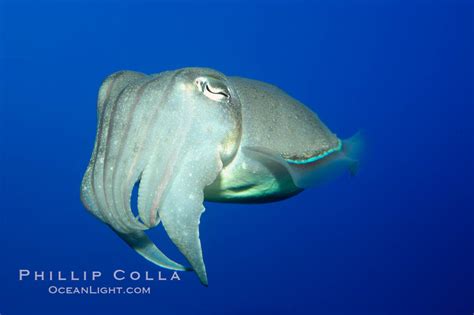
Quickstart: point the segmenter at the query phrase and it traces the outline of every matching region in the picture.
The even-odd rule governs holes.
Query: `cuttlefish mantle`
[[[123,240],[145,258],[159,266],[174,270],[194,270],[204,285],[208,284],[199,235],[199,224],[204,200],[224,202],[266,202],[287,198],[347,170],[356,172],[361,140],[359,134],[348,140],[341,140],[324,125],[314,112],[276,87],[262,82],[236,77],[228,77],[217,71],[205,68],[186,68],[150,75],[129,71],[111,74],[100,87],[97,106],[98,120],[95,146],[81,186],[81,201],[90,212],[113,229]],[[150,240],[145,231],[161,223],[173,242],[189,263],[189,267],[171,260]],[[138,216],[132,211],[131,198],[133,187],[139,182],[137,207]]]

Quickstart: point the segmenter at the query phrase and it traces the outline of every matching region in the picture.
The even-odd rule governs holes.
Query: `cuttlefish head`
[[[219,143],[219,152],[223,162],[226,166],[235,155],[240,143],[242,126],[241,103],[236,91],[225,75],[215,70],[207,68],[185,68],[178,71],[174,78],[174,87],[171,93],[175,93],[175,97],[180,98],[184,101],[196,105],[195,109],[204,115],[208,120],[217,118],[216,121],[210,121],[211,125],[216,122],[227,128],[227,132],[221,143]],[[208,131],[212,132],[212,127]]]

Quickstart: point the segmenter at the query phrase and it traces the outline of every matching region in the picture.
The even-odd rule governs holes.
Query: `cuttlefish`
[[[208,284],[199,235],[199,226],[204,200],[237,203],[268,202],[287,198],[348,170],[353,173],[357,170],[361,141],[358,134],[347,140],[341,140],[327,128],[313,111],[275,86],[254,80],[237,77],[228,77],[217,71],[206,68],[185,68],[151,75],[130,71],[120,71],[106,78],[99,90],[97,109],[98,119],[95,146],[81,186],[81,199],[86,208],[95,216],[108,225],[131,247],[146,259],[161,267],[176,270],[194,270],[203,285]],[[170,238],[189,263],[189,267],[173,261],[160,251],[145,232],[161,223]],[[131,208],[132,192],[136,183],[138,187],[137,205]]]

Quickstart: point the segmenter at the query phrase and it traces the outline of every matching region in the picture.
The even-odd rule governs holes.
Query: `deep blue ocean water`
[[[204,0],[195,2],[113,1],[0,1],[0,126],[1,163],[0,262],[0,314],[472,314],[474,310],[474,132],[473,59],[474,17],[472,1],[416,1],[221,2]],[[79,200],[79,186],[93,147],[96,124],[96,98],[99,85],[108,74],[123,69],[153,73],[188,66],[207,66],[231,75],[237,75],[274,83],[313,109],[332,130],[344,138],[362,129],[368,146],[359,174],[353,178],[346,176],[282,202],[256,205],[208,204],[200,228],[210,287],[202,287],[193,273],[182,274],[179,282],[122,281],[120,285],[151,286],[152,295],[49,295],[50,282],[18,281],[18,269],[65,271],[101,270],[106,275],[118,269],[156,272],[160,270],[130,250],[110,229],[86,212]],[[160,246],[175,259],[183,259],[167,239]],[[80,285],[118,284],[106,281],[94,283],[87,281]],[[158,230],[155,237],[162,239],[167,236]]]

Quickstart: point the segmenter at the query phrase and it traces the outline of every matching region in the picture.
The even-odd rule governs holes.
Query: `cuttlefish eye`
[[[200,91],[208,98],[215,101],[226,101],[230,99],[230,93],[228,89],[225,84],[221,81],[217,79],[209,78],[198,78],[194,81]]]

